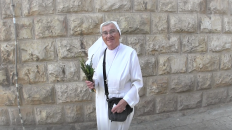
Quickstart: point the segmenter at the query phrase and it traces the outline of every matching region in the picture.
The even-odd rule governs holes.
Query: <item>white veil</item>
[[[90,64],[91,59],[92,57],[93,68],[95,69],[98,63],[98,62],[103,54],[105,49],[107,48],[107,47],[102,38],[101,36],[88,50],[88,62],[87,60],[86,64]],[[114,24],[119,32],[120,36],[121,35],[121,31],[117,23],[118,22],[113,21],[109,21]],[[105,22],[101,24],[100,27],[100,33],[102,28],[102,27],[104,23],[107,23]]]

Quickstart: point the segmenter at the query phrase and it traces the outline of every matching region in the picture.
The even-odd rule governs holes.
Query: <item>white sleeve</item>
[[[124,97],[123,99],[132,107],[134,107],[139,101],[139,91],[143,86],[143,82],[141,70],[138,57],[137,58],[137,53],[134,51],[133,51],[131,56],[130,63],[130,76],[132,85],[131,88]]]

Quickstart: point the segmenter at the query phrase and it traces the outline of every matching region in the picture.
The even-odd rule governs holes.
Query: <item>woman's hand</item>
[[[123,112],[125,110],[126,106],[128,103],[123,99],[121,99],[118,104],[114,107],[112,108],[111,112],[114,113],[116,112],[119,113]]]
[[[88,88],[93,89],[95,88],[95,86],[94,82],[89,81],[85,81],[85,82],[88,87]]]

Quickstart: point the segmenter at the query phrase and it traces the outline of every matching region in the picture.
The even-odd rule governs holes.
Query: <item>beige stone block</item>
[[[10,116],[9,118],[8,110],[5,108],[0,108],[0,126],[6,125],[10,125]]]
[[[21,110],[20,108],[21,112],[22,118],[25,125],[35,125],[35,119],[33,109],[32,107],[21,107]],[[17,107],[9,109],[9,114],[11,118],[10,118],[12,125],[21,125],[21,118],[19,116],[19,111]]]
[[[24,86],[23,89],[23,97],[25,102],[23,103],[31,105],[34,104],[50,104],[55,102],[54,95],[55,95],[54,93],[54,89],[53,85],[45,84],[41,86]]]
[[[14,28],[13,24],[12,19],[8,19],[6,20],[1,20],[0,23],[0,41],[6,41],[13,40],[15,39],[14,34]]]
[[[182,52],[206,52],[207,50],[207,36],[205,35],[183,35],[181,36],[182,42],[181,41],[182,45]]]
[[[22,12],[24,16],[40,15],[45,14],[53,14],[55,11],[55,6],[54,8],[55,2],[54,0],[22,0],[22,4],[23,12]]]
[[[186,72],[187,68],[187,56],[185,55],[176,55],[178,56],[174,56],[170,57],[170,63],[171,71],[169,72],[174,73],[182,73]]]
[[[142,116],[151,115],[155,114],[155,104],[154,97],[152,96],[148,96],[150,97],[142,98],[141,98],[139,102],[135,107],[134,112],[135,110],[135,115],[133,116]]]
[[[175,0],[159,0],[159,3],[158,8],[161,13],[161,11],[176,12],[177,10],[177,1]]]
[[[177,93],[182,92],[190,91],[194,89],[195,86],[194,81],[195,83],[194,79],[194,76],[192,75],[179,75],[175,76],[172,76],[171,79],[171,84],[170,91],[173,92]]]
[[[65,36],[67,35],[66,22],[66,17],[61,15],[60,16],[56,15],[58,16],[47,16],[37,17],[34,19],[35,33],[36,38],[40,38],[55,37],[60,37]]]
[[[174,14],[170,15],[170,32],[177,33],[192,33],[197,32],[197,15],[195,14],[190,15],[188,14]]]
[[[102,37],[100,35],[99,37],[93,36],[82,36],[84,37],[80,37],[80,43],[82,48],[81,48],[83,52],[84,48],[86,51],[87,52],[90,47],[98,40],[98,38]],[[121,39],[123,39],[121,42],[124,43],[123,41],[124,41],[124,38],[121,37]]]
[[[227,0],[207,0],[207,3],[208,7],[207,5],[208,9],[207,7],[209,13],[215,14],[216,13],[221,13],[219,14],[223,13],[223,14],[228,12],[229,5],[229,1]]]
[[[229,0],[229,14],[232,14],[232,0]]]
[[[82,82],[86,81],[86,77],[84,72],[83,72],[81,68],[80,69],[80,81],[84,81]],[[88,59],[86,58],[82,58],[86,61]]]
[[[145,37],[143,36],[129,36],[127,37],[128,43],[128,45],[134,49],[136,50],[138,56],[146,54],[145,53],[145,49],[144,51],[145,43]]]
[[[222,28],[222,23],[221,25],[222,21],[221,23],[222,20],[220,16],[218,15],[209,15],[211,16],[205,15],[200,15],[199,18],[200,32],[208,33],[207,32],[217,33],[221,32]]]
[[[227,70],[232,68],[232,54],[230,53],[226,53],[228,54],[222,54],[221,56],[220,69],[222,69]]]
[[[59,59],[76,58],[78,57],[87,55],[87,50],[86,50],[82,40],[79,38],[72,39],[74,38],[70,39],[57,39],[57,51]]]
[[[11,4],[12,6],[11,0],[4,0],[2,1],[1,2],[1,10],[2,18],[9,18],[13,17],[12,8]],[[14,7],[14,12],[16,17],[21,16],[22,10],[22,1],[20,0],[15,0],[13,1],[15,6]]]
[[[85,120],[88,122],[92,121],[96,121],[96,108],[93,102],[92,104],[88,104],[84,106],[85,114]]]
[[[167,33],[168,29],[168,15],[166,14],[162,14],[154,13],[154,15],[153,13],[151,17],[152,23],[152,32],[155,33]]]
[[[225,72],[217,72],[213,73],[214,87],[224,87],[232,85],[232,73],[229,71]]]
[[[28,65],[18,65],[18,83],[21,84],[31,84],[42,83],[46,82],[47,79],[46,76],[44,64],[32,64]],[[12,77],[12,72],[14,72],[14,68],[12,66],[10,69],[11,75]]]
[[[59,62],[55,63],[49,63],[48,66],[48,71],[47,69],[48,74],[49,82],[52,83],[68,81],[77,81],[79,78],[80,73],[79,70],[79,62]]]
[[[232,87],[229,87],[228,90],[228,97],[227,101],[230,102],[232,101]]]
[[[151,76],[156,74],[156,61],[155,57],[151,56],[147,56],[145,57],[140,57],[139,61],[140,63],[142,74],[144,76]]]
[[[212,75],[210,72],[209,74],[207,73],[205,74],[197,74],[197,79],[196,77],[197,82],[196,86],[196,90],[210,89],[212,85]]]
[[[82,56],[83,56],[87,57],[88,53],[88,50],[93,43],[97,40],[97,38],[92,36],[84,36],[86,37],[70,38],[62,39],[58,39],[56,40],[57,44],[57,51],[59,59],[65,59],[76,58]]]
[[[202,92],[198,92],[200,93],[193,93],[183,94],[178,96],[178,110],[192,109],[195,108],[201,107],[202,101]]]
[[[28,18],[24,18],[22,19],[18,19],[17,22],[17,38],[20,39],[29,39],[33,38],[33,24],[32,19]]]
[[[114,0],[95,0],[95,7],[97,12],[109,12],[113,11],[116,12],[114,11],[119,12],[129,12],[131,9],[131,1],[129,0],[125,0],[118,2],[120,1]]]
[[[50,40],[50,39],[48,40],[36,40],[30,41],[20,42],[20,46],[21,56],[23,62],[30,62],[49,61],[54,60],[55,56],[55,47],[54,49],[55,40]]]
[[[5,63],[14,63],[15,59],[15,44],[12,42],[8,42],[6,43],[2,43],[1,46],[1,54],[2,62]]]
[[[231,36],[221,35],[223,36],[218,35],[216,36],[210,36],[209,39],[208,43],[209,47],[209,50],[214,52],[218,52],[226,50],[230,50],[231,48],[232,41]]]
[[[66,122],[72,123],[83,122],[84,120],[83,114],[84,116],[83,107],[81,105],[77,105],[71,104],[73,105],[66,105],[64,106],[65,116]]]
[[[123,44],[128,45],[127,39],[127,35],[123,35],[123,33],[120,37],[119,42]]]
[[[9,79],[10,81],[8,70],[6,67],[1,67],[0,70],[0,85],[3,86],[8,86],[10,83]]]
[[[76,82],[72,83],[58,84],[55,85],[55,86],[57,98],[57,103],[62,103],[75,102],[88,101],[92,100],[92,95],[91,97],[92,93],[89,90],[87,86],[86,86],[84,82]]]
[[[103,15],[101,14],[84,14],[80,15],[70,15],[68,16],[69,28],[70,34],[74,36],[79,35],[85,35],[96,34],[100,34],[100,26],[103,22]]]
[[[150,14],[148,13],[135,13],[132,15],[129,13],[115,13],[111,14],[106,14],[105,16],[105,20],[108,21],[117,21],[118,24],[121,30],[122,34],[146,34],[150,33]]]
[[[156,53],[175,53],[179,52],[180,40],[179,36],[175,35],[171,35],[169,38],[167,35],[150,35],[146,36],[146,49],[148,54],[154,55]]]
[[[63,122],[63,118],[62,115],[63,111],[61,106],[55,105],[53,106],[48,106],[42,107],[44,106],[35,107],[35,113],[37,124],[41,125],[52,124],[59,124]]]
[[[171,70],[171,65],[170,67],[171,63],[170,65],[170,60],[169,56],[159,56],[158,61],[158,74],[169,74]]]
[[[171,80],[171,84],[170,91],[173,92],[177,93],[182,92],[190,91],[194,89],[195,86],[194,81],[195,83],[194,78],[194,76],[192,75],[179,75],[175,76],[172,76]]]
[[[145,83],[146,82],[144,76],[143,79],[143,84],[144,82],[143,86],[139,91],[139,96],[141,97],[145,96],[146,92],[146,88]]]
[[[206,0],[178,0],[178,10],[181,12],[205,12],[206,10]]]
[[[157,77],[148,77],[146,81],[147,93],[149,96],[153,95],[166,94],[168,90],[168,84],[169,86],[168,77],[166,76],[161,76]]]
[[[188,56],[188,70],[189,72],[196,71],[202,72],[206,71],[210,71],[219,69],[219,58],[218,54],[203,54],[199,55],[195,54],[192,54]]]
[[[161,74],[177,73],[182,73],[186,72],[187,60],[187,56],[185,55],[178,55],[176,56],[159,56],[158,69],[158,73]]]
[[[16,89],[13,85],[13,87],[6,87],[8,88],[2,87],[0,89],[0,106],[13,106],[17,105],[17,98],[16,93]]]
[[[84,12],[92,12],[93,10],[93,5],[94,1],[92,0],[67,0],[69,1],[65,0],[57,0],[56,3],[56,8],[57,12],[62,13],[70,13],[75,12],[73,13]]]
[[[217,104],[226,102],[227,96],[227,88],[220,88],[218,89],[214,89],[207,91],[203,93],[203,105],[202,105],[203,107]]]
[[[153,0],[134,0],[134,10],[137,11],[156,11],[156,8],[157,2]]]
[[[175,95],[162,95],[156,98],[156,113],[161,113],[175,111],[177,110],[177,96]]]
[[[139,90],[139,94],[138,92],[140,98],[146,97],[147,93],[146,95],[147,91],[148,84],[147,80],[148,82],[147,78],[149,77],[143,77],[143,87]]]
[[[224,20],[223,20],[223,28],[224,28],[224,33],[232,33],[232,17],[229,16],[224,16]],[[232,2],[232,1],[231,1]],[[231,4],[232,4],[232,3]],[[232,8],[231,8],[232,9]]]

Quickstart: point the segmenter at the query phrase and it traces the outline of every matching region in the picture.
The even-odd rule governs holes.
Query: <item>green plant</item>
[[[81,64],[81,68],[85,75],[87,80],[93,82],[93,81],[92,77],[93,79],[94,69],[92,67],[92,61],[93,55],[91,58],[90,64],[85,64],[86,62],[82,57],[81,60],[79,60]],[[91,90],[92,92],[96,90],[94,89]]]

